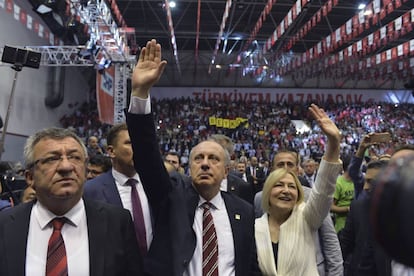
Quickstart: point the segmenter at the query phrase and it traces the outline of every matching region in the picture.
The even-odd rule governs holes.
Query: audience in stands
[[[302,164],[302,167],[304,171],[303,176],[307,181],[309,183],[309,187],[313,187],[314,183],[316,179],[317,171],[317,164],[314,160],[310,158],[311,159],[305,159]]]
[[[87,145],[88,155],[89,158],[93,157],[96,155],[103,155],[103,151],[98,142],[98,138],[95,136],[90,136],[88,139]]]
[[[207,102],[188,98],[158,99],[153,98],[151,103],[154,107],[158,130],[160,147],[163,154],[174,150],[180,157],[181,165],[187,173],[189,149],[212,134],[223,134],[229,136],[234,142],[234,158],[239,158],[243,156],[250,158],[252,153],[259,159],[272,160],[275,153],[280,149],[295,149],[301,156],[303,160],[311,158],[319,162],[324,149],[324,143],[320,138],[320,130],[309,119],[309,115],[306,111],[302,112],[302,118],[311,128],[310,132],[298,133],[291,121],[292,110],[297,104],[281,103],[236,102],[232,104],[222,101]],[[362,138],[366,133],[389,131],[392,135],[393,143],[376,145],[372,148],[370,154],[375,155],[390,154],[393,150],[393,145],[404,144],[414,144],[414,122],[411,118],[414,111],[414,105],[410,104],[375,103],[345,104],[336,104],[332,103],[324,107],[328,114],[337,124],[343,135],[341,146],[341,156],[352,156],[356,150]],[[63,128],[72,127],[78,135],[85,140],[91,136],[97,136],[101,148],[106,146],[105,137],[110,126],[99,122],[96,107],[84,103],[81,108],[69,116],[64,116],[61,120]],[[209,125],[210,116],[219,116],[230,119],[240,117],[248,119],[249,125],[242,125],[235,129],[227,129]]]

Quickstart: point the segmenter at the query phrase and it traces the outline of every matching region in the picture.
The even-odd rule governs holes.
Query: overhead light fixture
[[[78,27],[76,26],[80,23],[76,20],[75,16],[71,16],[66,23],[66,27],[69,29],[74,30]]]
[[[45,0],[36,8],[36,12],[38,12],[40,14],[45,14],[53,11],[53,9],[56,5],[56,4],[55,0]]]
[[[372,10],[366,10],[363,14],[366,16],[371,16],[373,14]]]
[[[361,3],[358,5],[358,9],[361,10],[363,10],[366,6],[366,4],[365,3]]]
[[[40,14],[44,14],[48,13],[52,11],[52,8],[49,7],[43,4],[42,4],[38,6],[36,10],[36,12],[38,12]]]
[[[169,1],[168,3],[168,7],[171,8],[175,8],[176,6],[176,2],[174,1]],[[166,3],[161,3],[163,4],[159,4],[164,10],[166,7]]]

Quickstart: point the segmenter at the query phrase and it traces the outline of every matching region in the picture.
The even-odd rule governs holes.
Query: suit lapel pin
[[[236,220],[240,220],[241,218],[240,214],[235,214],[235,218]]]

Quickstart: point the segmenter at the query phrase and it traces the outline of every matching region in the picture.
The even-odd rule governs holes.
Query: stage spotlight
[[[366,6],[366,4],[364,3],[360,3],[358,6],[358,10],[363,10]]]
[[[79,21],[76,20],[75,16],[71,16],[66,23],[66,27],[71,30],[75,31],[78,25],[79,25]]]
[[[109,59],[104,58],[106,57],[102,57],[99,62],[96,66],[96,68],[98,71],[98,73],[103,74],[105,70],[106,69],[110,67],[112,63],[113,62]]]
[[[87,50],[93,50],[96,46],[96,42],[92,39],[91,39],[87,41],[86,45],[85,45]]]
[[[85,46],[85,48],[81,49],[78,54],[80,58],[94,60],[97,55],[101,49],[101,47],[96,45],[95,41],[93,39],[89,39],[91,40],[88,40]]]

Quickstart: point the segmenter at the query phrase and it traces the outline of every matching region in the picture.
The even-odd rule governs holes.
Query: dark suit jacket
[[[100,276],[104,275],[108,276],[143,275],[142,270],[142,262],[135,236],[134,228],[131,217],[128,211],[114,206],[98,202],[84,200],[87,219],[87,223],[89,240],[89,255],[90,276]],[[0,213],[0,249],[2,253],[0,256],[0,275],[5,276],[20,276],[25,275],[26,246],[29,228],[30,214],[33,206],[33,202],[22,204]]]
[[[253,192],[252,188],[249,183],[248,183],[233,173],[229,173],[227,179],[227,192],[231,193],[238,196],[239,197],[252,204],[253,204]],[[175,172],[171,172],[170,175],[172,179],[176,179],[180,177],[181,177],[185,184],[189,186],[193,185],[192,184],[191,179],[189,176],[181,174],[177,175],[177,173]]]
[[[247,182],[242,179],[242,178],[231,172],[230,172],[227,177],[227,191],[236,195],[250,203],[253,204],[254,195],[252,186]]]
[[[312,188],[309,183],[307,179],[306,178],[302,176],[298,176],[299,182],[300,180],[301,185],[307,187]]]
[[[354,200],[351,205],[344,229],[340,232],[340,242],[344,260],[352,254],[350,264],[345,269],[345,275],[376,276],[387,276],[391,275],[390,259],[379,245],[374,241],[373,232],[370,228],[370,223],[369,215],[370,207],[368,198],[358,200]]]
[[[251,172],[251,167],[249,166],[250,167],[246,167],[246,177],[249,183],[253,188],[253,190],[254,194],[262,190],[263,189],[263,185],[265,181],[266,177],[262,167],[255,167],[256,173],[257,184],[254,184],[253,176]]]
[[[192,185],[186,185],[181,178],[175,179],[172,175],[172,180],[165,169],[159,148],[155,131],[153,115],[136,115],[127,113],[127,119],[128,127],[134,153],[134,163],[139,174],[150,203],[156,215],[155,234],[144,265],[146,272],[150,275],[182,275],[192,258],[196,245],[196,237],[192,227],[196,210],[200,197]],[[222,192],[222,196],[224,200],[232,227],[235,251],[235,276],[251,276],[258,272],[257,257],[254,238],[254,213],[251,205],[230,193]]]
[[[122,203],[114,178],[112,174],[112,170],[110,170],[86,182],[84,188],[84,198],[91,199],[104,202],[122,207],[123,207]]]

